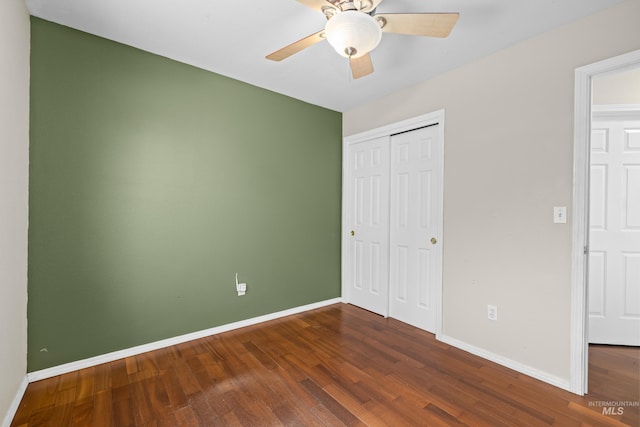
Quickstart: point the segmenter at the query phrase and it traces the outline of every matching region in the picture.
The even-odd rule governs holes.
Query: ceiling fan
[[[325,28],[293,43],[266,56],[268,60],[281,61],[321,41],[326,39],[339,54],[349,59],[352,75],[356,79],[373,73],[373,67],[369,53],[377,46],[383,32],[434,37],[448,37],[459,17],[459,13],[387,13],[377,14],[376,9],[382,0],[295,0],[306,6],[323,13],[327,20]]]

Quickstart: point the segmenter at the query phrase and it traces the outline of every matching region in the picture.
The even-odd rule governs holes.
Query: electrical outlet
[[[238,296],[242,296],[245,295],[247,286],[246,283],[239,283],[237,286],[237,290]]]
[[[236,288],[238,296],[244,296],[246,292],[247,286],[247,284],[245,283],[238,283],[238,273],[236,273],[236,278],[235,280],[236,284]]]
[[[497,306],[492,305],[488,305],[487,308],[487,317],[488,319],[493,321],[497,321],[498,317],[498,311]]]

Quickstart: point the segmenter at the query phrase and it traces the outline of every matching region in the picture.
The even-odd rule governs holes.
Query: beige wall
[[[22,0],[2,0],[0,4],[0,234],[0,423],[6,416],[9,408],[26,374],[27,322],[26,312],[27,290],[28,155],[29,113],[29,15]]]
[[[594,105],[615,104],[640,104],[640,68],[634,70],[593,78],[592,99]]]
[[[553,206],[568,206],[571,219],[574,74],[576,68],[640,48],[640,1],[630,0],[589,17],[529,40],[400,92],[345,113],[343,117],[344,135],[350,135],[443,108],[446,112],[444,206],[443,333],[449,337],[526,366],[565,384],[569,381],[570,343],[571,224],[553,224],[552,219]],[[499,321],[487,321],[487,304],[498,305]]]

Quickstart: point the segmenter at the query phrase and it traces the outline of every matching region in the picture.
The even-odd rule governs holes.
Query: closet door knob
[[[436,244],[437,243],[437,239],[434,237],[433,236],[430,240],[432,244]]]
[[[355,231],[353,230],[351,230],[350,233],[351,236],[355,236]]]

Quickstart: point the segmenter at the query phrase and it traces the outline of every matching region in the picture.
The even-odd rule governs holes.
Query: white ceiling
[[[373,74],[357,80],[351,79],[347,60],[336,53],[327,42],[321,42],[281,62],[266,61],[265,55],[299,39],[322,29],[326,20],[322,14],[292,0],[25,0],[32,15],[138,48],[296,98],[317,105],[343,112],[375,99],[415,84],[541,33],[615,4],[622,0],[382,0],[377,12],[460,12],[459,20],[448,38],[440,39],[384,33],[381,43],[371,54],[375,70]]]

